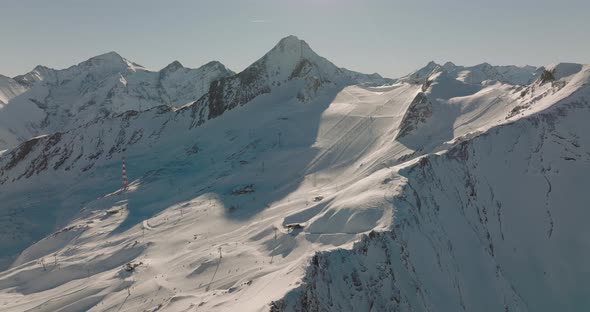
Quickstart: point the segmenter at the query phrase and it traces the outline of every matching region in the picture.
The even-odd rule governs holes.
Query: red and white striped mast
[[[128,189],[128,180],[126,172],[125,156],[122,156],[122,189],[123,191],[127,191]]]

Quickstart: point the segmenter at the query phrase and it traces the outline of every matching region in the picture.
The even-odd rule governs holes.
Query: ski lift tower
[[[122,189],[125,193],[128,189],[128,180],[126,172],[126,167],[125,158],[123,155],[122,160]]]

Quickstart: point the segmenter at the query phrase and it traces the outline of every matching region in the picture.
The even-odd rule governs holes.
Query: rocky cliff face
[[[411,133],[417,129],[419,125],[426,122],[432,115],[432,105],[428,98],[424,92],[419,92],[412,101],[409,106],[402,120],[398,134],[396,135],[396,139],[399,139]]]

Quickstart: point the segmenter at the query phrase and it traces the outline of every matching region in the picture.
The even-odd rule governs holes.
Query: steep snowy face
[[[178,107],[196,100],[208,91],[209,85],[213,80],[232,75],[231,71],[218,62],[212,62],[196,69],[183,68],[177,61],[158,72],[152,72],[123,58],[113,51],[93,58],[64,70],[55,70],[39,66],[29,73],[13,78],[21,88],[27,88],[27,92],[21,92],[20,96],[11,98],[0,112],[0,137],[5,143],[0,145],[0,149],[8,147],[36,135],[69,130],[89,122],[131,110],[140,111],[163,105]]]
[[[279,89],[288,94],[295,93],[297,98],[301,101],[307,101],[314,97],[322,88],[344,86],[357,83],[386,84],[393,81],[383,78],[377,74],[367,75],[347,70],[336,66],[326,59],[316,54],[305,41],[301,40],[294,36],[288,36],[279,41],[279,43],[260,59],[238,74],[234,76],[214,81],[208,94],[196,103],[206,111],[201,112],[201,124],[205,120],[220,116],[224,112],[246,103],[260,95],[270,93],[274,90]]]

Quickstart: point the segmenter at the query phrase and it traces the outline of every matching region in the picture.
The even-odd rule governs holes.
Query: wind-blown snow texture
[[[589,65],[559,64],[539,68],[481,65],[470,67],[433,63],[396,81],[339,68],[314,52],[306,43],[290,35],[245,70],[235,75],[216,62],[192,71],[175,62],[155,74],[111,52],[60,72],[40,67],[25,76],[0,79],[1,120],[15,119],[14,124],[0,122],[6,147],[24,141],[0,154],[0,254],[4,271],[0,273],[0,305],[3,311],[186,311],[578,311],[590,308],[587,262],[590,258],[586,185],[590,185]],[[121,192],[121,156],[125,155],[131,189]],[[25,125],[18,134],[14,125]]]

